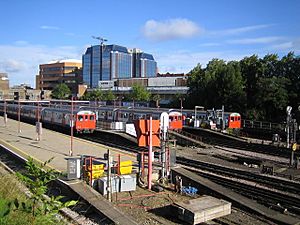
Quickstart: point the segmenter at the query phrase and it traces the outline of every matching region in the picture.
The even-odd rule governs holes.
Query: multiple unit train
[[[128,123],[133,123],[134,120],[141,119],[147,119],[151,115],[153,119],[160,119],[161,114],[166,111],[169,115],[169,130],[181,130],[185,126],[190,126],[199,127],[205,124],[211,128],[215,127],[237,129],[241,128],[241,117],[239,113],[229,112],[224,112],[222,117],[219,110],[199,110],[195,112],[191,110],[166,109],[162,108],[134,108],[106,106],[94,107],[76,104],[73,111],[74,121],[73,127],[75,131],[79,133],[86,132],[92,133],[96,128],[97,121],[121,122]],[[36,121],[39,116],[42,123],[52,126],[67,128],[71,126],[71,105],[53,105],[46,104],[39,107],[33,104],[31,105],[22,104],[20,107],[20,115],[23,120],[28,120],[32,122]],[[9,103],[4,107],[4,102],[0,102],[0,113],[4,112],[4,108],[9,116],[17,118],[18,112],[18,104]]]
[[[34,122],[38,120],[38,116],[42,123],[49,126],[49,127],[53,127],[67,129],[72,126],[74,130],[78,133],[87,132],[92,133],[96,128],[96,117],[95,112],[89,110],[85,110],[77,109],[73,110],[73,122],[71,122],[72,114],[71,109],[61,108],[44,107],[33,105],[23,105],[13,104],[8,104],[0,103],[0,112],[2,113],[6,110],[7,115],[13,118],[17,118],[20,110],[20,117],[23,121]]]
[[[179,130],[183,128],[183,125],[189,126],[200,127],[201,123],[211,124],[215,124],[215,126],[222,126],[222,117],[218,111],[211,110],[209,111],[201,110],[196,112],[196,119],[195,116],[195,112],[192,110],[186,110],[178,111],[178,109],[173,109],[141,108],[136,108],[114,107],[105,106],[96,108],[84,107],[80,107],[83,109],[93,110],[96,112],[98,120],[109,121],[117,121],[122,122],[131,123],[135,120],[140,119],[146,119],[151,115],[153,119],[160,119],[161,112],[167,112],[169,115],[169,129],[174,130]],[[229,112],[224,112],[224,128],[238,129],[241,128],[241,116],[239,113]]]
[[[176,110],[160,109],[161,110],[156,109],[146,108],[133,108],[117,107],[119,108],[109,107],[105,106],[105,107],[94,108],[95,113],[96,112],[98,120],[107,121],[123,122],[128,123],[133,123],[134,120],[143,119],[148,119],[151,114],[153,120],[159,120],[162,112],[167,112],[169,115],[169,129],[174,130],[178,130],[182,129],[183,126],[181,113]],[[92,108],[86,107],[80,107],[83,109],[92,110]]]

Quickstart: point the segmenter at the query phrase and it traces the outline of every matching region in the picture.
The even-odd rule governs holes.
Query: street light
[[[71,132],[70,148],[69,152],[69,156],[73,156],[73,128],[74,124],[73,111],[73,95],[71,98],[71,109],[70,124],[71,128],[70,132]]]
[[[7,113],[6,110],[7,112],[6,107],[6,101],[4,97],[4,123],[6,128],[7,122]]]
[[[180,105],[181,115],[182,117],[183,104],[183,100],[184,102],[185,98],[181,97],[179,99],[180,101]]]
[[[287,134],[287,148],[290,148],[290,126],[291,114],[292,108],[291,106],[287,106],[286,110],[287,116],[287,128],[286,126]]]
[[[21,133],[20,123],[21,117],[20,113],[21,115],[21,113],[20,98],[19,100],[18,98],[18,133]]]

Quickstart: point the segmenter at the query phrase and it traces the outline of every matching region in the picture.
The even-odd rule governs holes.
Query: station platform
[[[69,157],[69,152],[71,148],[71,137],[67,135],[43,128],[41,138],[40,136],[40,141],[37,141],[36,127],[30,124],[20,122],[20,134],[18,131],[18,121],[8,119],[6,126],[5,126],[3,117],[0,117],[0,144],[15,151],[20,155],[25,158],[31,157],[38,162],[44,162],[53,157],[53,159],[50,163],[49,166],[60,172],[65,173],[67,172],[67,162],[66,158]],[[104,154],[107,153],[108,148],[116,161],[120,153],[121,161],[132,160],[134,165],[136,162],[136,155],[117,149],[74,137],[73,138],[73,156],[88,155],[100,158],[104,158]]]
[[[18,132],[18,122],[9,118],[5,127],[3,117],[0,117],[0,144],[11,151],[26,159],[30,157],[39,162],[45,162],[53,157],[53,159],[48,166],[62,173],[67,173],[67,160],[71,146],[71,140],[70,136],[46,129],[43,128],[43,132],[39,141],[36,140],[37,136],[35,126],[21,122],[20,124],[21,132]],[[82,198],[92,205],[98,212],[106,217],[110,221],[109,224],[137,225],[136,221],[131,217],[123,213],[106,200],[102,195],[94,190],[82,181],[77,180],[71,181],[64,181],[59,179],[58,182],[61,185],[65,185],[78,194]],[[73,156],[90,155],[99,158],[104,158],[104,154],[107,153],[107,149],[109,149],[115,161],[117,161],[119,154],[122,161],[132,160],[134,165],[136,162],[136,156],[132,154],[113,148],[74,137],[73,140]]]

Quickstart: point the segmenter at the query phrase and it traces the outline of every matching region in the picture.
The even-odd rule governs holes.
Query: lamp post
[[[20,99],[18,99],[18,133],[21,133],[20,122],[21,106],[20,108]]]
[[[124,96],[119,96],[118,98],[119,102],[118,100],[118,106],[121,107],[122,107],[122,101],[124,98]]]
[[[6,128],[7,123],[7,119],[6,106],[6,101],[4,98],[4,124]]]
[[[183,118],[183,111],[182,113],[183,109],[183,101],[186,99],[182,97],[178,98],[180,99],[180,107],[181,115],[182,125],[186,124],[185,123],[184,119]]]
[[[40,97],[38,97],[37,106],[37,121],[36,125],[37,137],[37,141],[40,141],[41,130],[40,115],[40,101],[39,103]]]
[[[292,118],[291,114],[292,108],[291,106],[287,106],[286,110],[287,116],[287,123],[286,127],[287,137],[287,147],[289,150],[290,146],[290,130],[291,126]],[[292,166],[294,165],[294,152],[293,150],[291,151],[290,166]]]
[[[70,145],[69,156],[73,156],[73,128],[74,124],[73,113],[73,95],[71,98],[71,114],[70,118],[71,134],[71,138]]]
[[[183,101],[186,99],[181,97],[178,99],[180,100],[180,104],[181,116],[182,116],[183,105]]]
[[[290,148],[290,130],[291,114],[292,108],[291,106],[287,106],[286,110],[287,116],[287,125],[286,129],[287,133],[287,148]]]

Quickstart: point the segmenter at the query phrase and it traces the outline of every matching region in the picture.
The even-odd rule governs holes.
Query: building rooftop
[[[82,63],[82,61],[81,60],[73,59],[65,59],[63,60],[53,60],[47,63],[47,64],[62,63]]]

